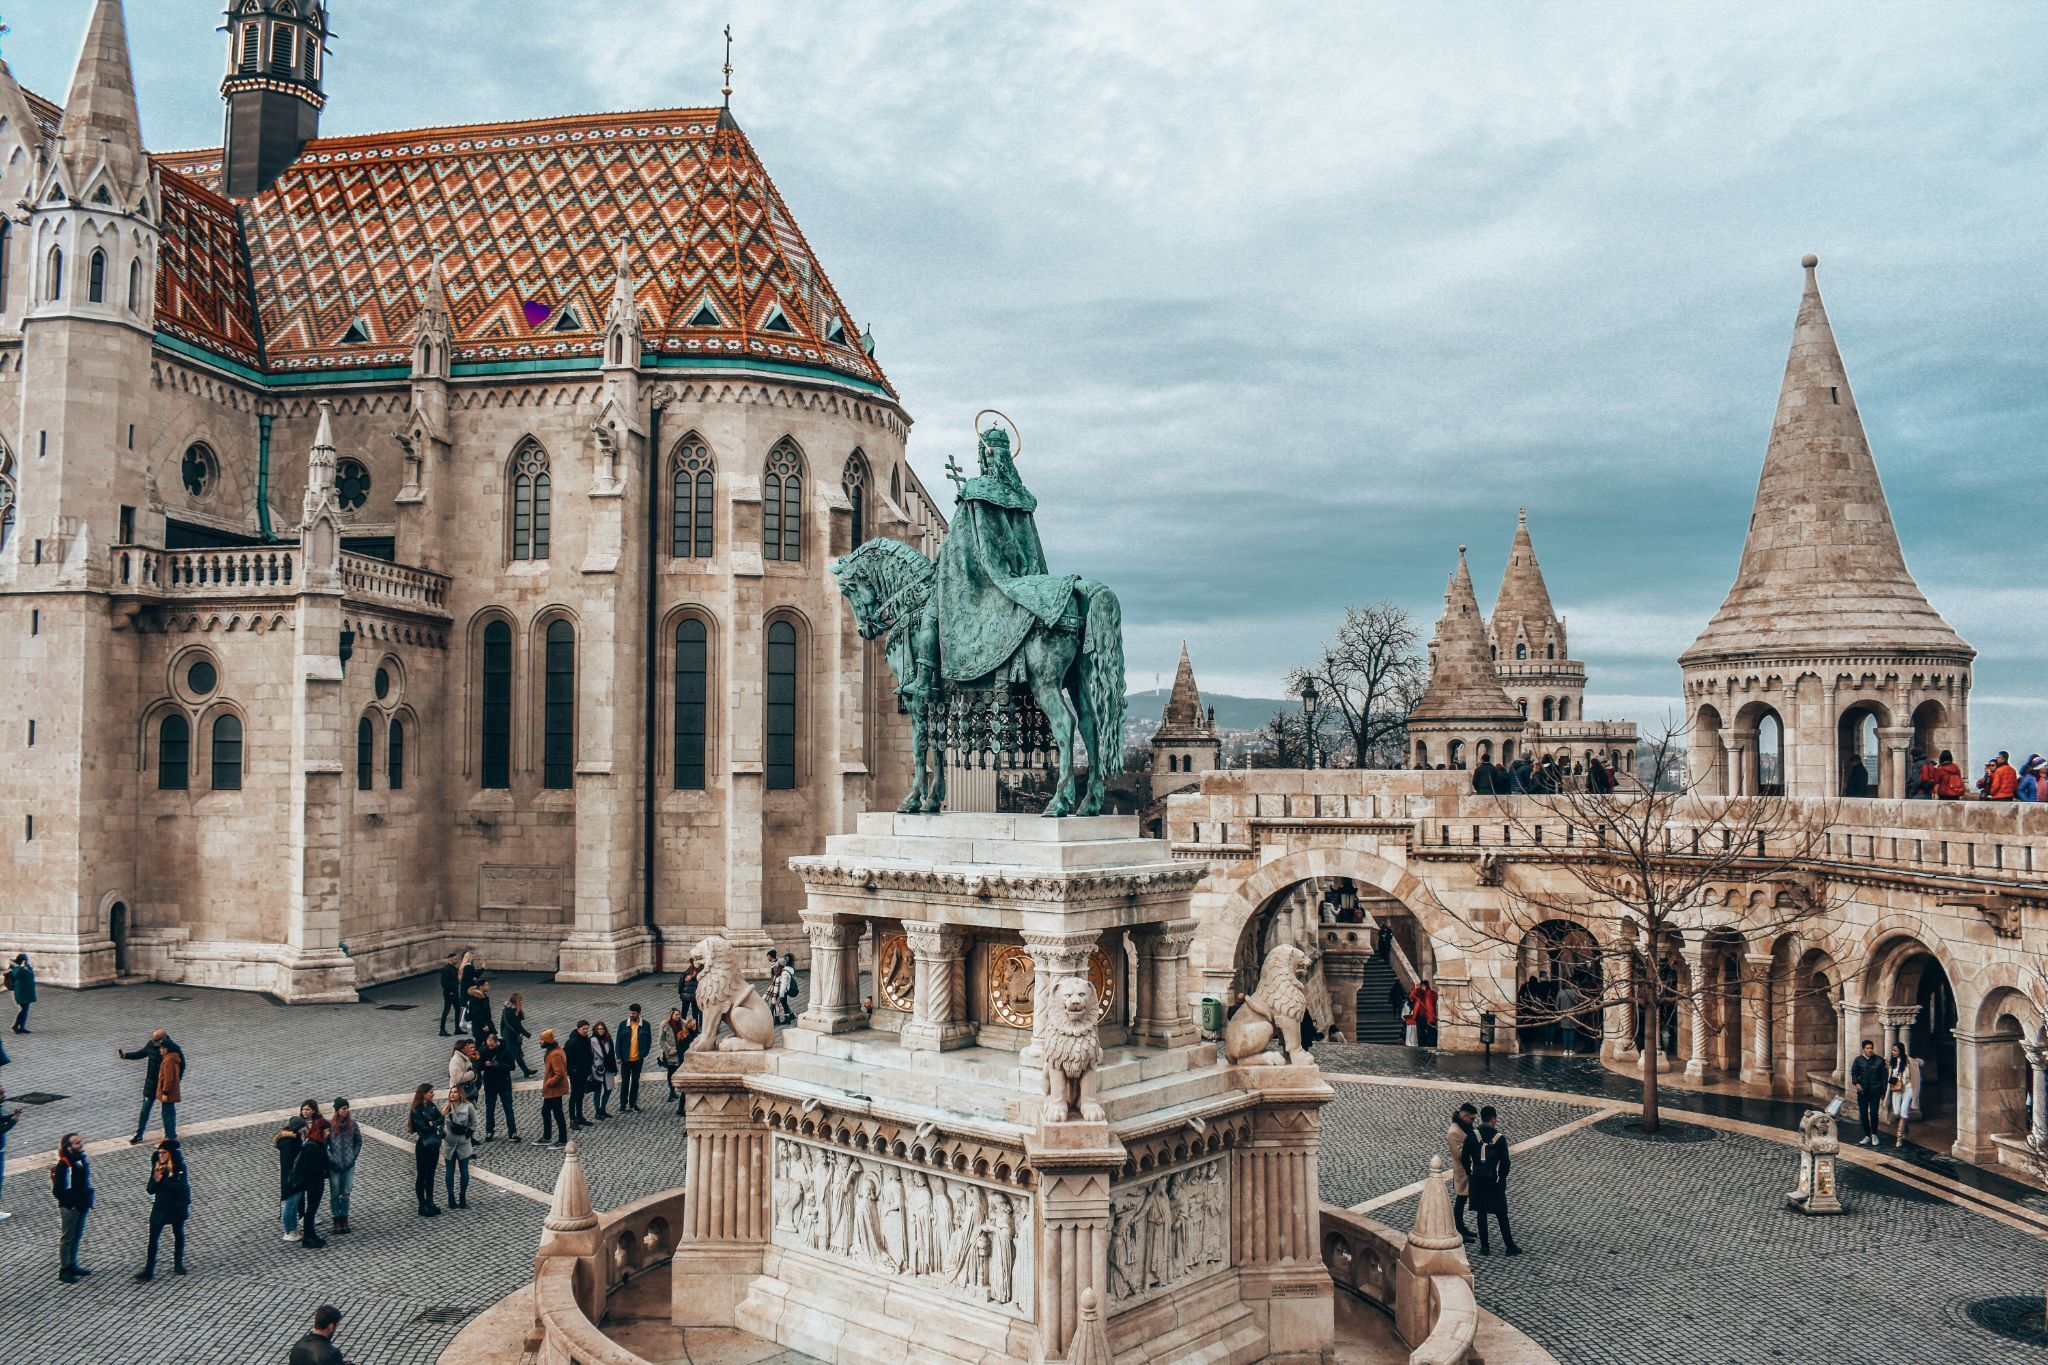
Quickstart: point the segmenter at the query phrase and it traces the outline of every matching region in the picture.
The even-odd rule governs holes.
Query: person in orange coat
[[[1993,801],[2016,801],[2018,774],[2009,761],[2009,754],[2001,750],[1988,768],[1986,799]]]
[[[550,1131],[555,1134],[554,1146],[565,1147],[568,1140],[568,1128],[563,1102],[569,1091],[569,1076],[566,1056],[556,1040],[552,1029],[542,1031],[539,1039],[543,1054],[541,1094],[543,1102],[543,1124],[541,1143],[548,1146]]]

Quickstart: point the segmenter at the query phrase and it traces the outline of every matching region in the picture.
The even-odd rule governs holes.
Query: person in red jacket
[[[1409,996],[1410,1019],[1415,1024],[1417,1032],[1416,1044],[1423,1047],[1435,1047],[1438,1017],[1438,994],[1426,978],[1418,981]]]
[[[1961,800],[1966,792],[1966,786],[1961,769],[1954,759],[1951,751],[1941,750],[1940,761],[1936,768],[1935,795],[1939,800]]]

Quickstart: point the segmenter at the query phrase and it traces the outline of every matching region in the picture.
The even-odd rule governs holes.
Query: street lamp
[[[1310,762],[1309,769],[1318,768],[1318,757],[1316,737],[1317,730],[1316,719],[1320,698],[1312,677],[1305,677],[1300,687],[1300,696],[1307,725],[1307,740]]]

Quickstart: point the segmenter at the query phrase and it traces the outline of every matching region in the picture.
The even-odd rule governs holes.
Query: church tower
[[[1213,713],[1203,709],[1186,644],[1182,646],[1175,681],[1164,711],[1161,726],[1151,739],[1155,792],[1168,789],[1156,780],[1161,773],[1173,780],[1167,785],[1179,784],[1185,775],[1214,771],[1220,766],[1221,743],[1215,732]]]
[[[1720,609],[1680,659],[1690,725],[1691,778],[1708,792],[1830,798],[1847,793],[1858,764],[1869,795],[1904,796],[1910,751],[1952,749],[1967,771],[1967,698],[1974,652],[1929,604],[1908,569],[1817,281],[1817,257],[1808,254],[1797,320],[1737,577]]]
[[[328,31],[325,0],[233,0],[228,10],[229,67],[221,89],[226,106],[222,187],[229,198],[246,199],[269,188],[316,135],[323,102],[324,55]]]
[[[1484,621],[1479,612],[1463,545],[1459,547],[1459,562],[1447,585],[1443,612],[1429,647],[1430,676],[1427,688],[1408,718],[1408,736],[1414,768],[1470,769],[1483,757],[1503,764],[1512,760],[1525,726],[1519,709],[1504,691],[1496,673]]]
[[[1582,719],[1586,676],[1583,664],[1569,659],[1564,622],[1554,610],[1528,528],[1526,511],[1522,509],[1488,628],[1497,673],[1505,690],[1531,722],[1557,722]]]

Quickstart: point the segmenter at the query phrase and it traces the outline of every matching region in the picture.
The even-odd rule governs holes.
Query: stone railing
[[[1327,1203],[1320,1208],[1320,1237],[1323,1260],[1337,1288],[1353,1293],[1399,1321],[1400,1263],[1408,1238],[1394,1228]],[[1479,1325],[1479,1311],[1470,1281],[1455,1274],[1432,1274],[1414,1282],[1424,1295],[1417,1320],[1427,1328],[1420,1341],[1411,1344],[1410,1365],[1458,1365],[1472,1359]]]
[[[341,556],[340,576],[347,598],[351,601],[392,606],[445,617],[449,577],[431,571],[409,567],[362,555],[344,552]]]
[[[123,544],[111,550],[111,582],[118,592],[166,598],[254,597],[290,597],[298,591],[298,550],[296,546],[273,546],[218,549],[163,550]]]
[[[684,1192],[679,1188],[630,1203],[597,1217],[595,1252],[589,1255],[548,1255],[544,1252],[537,1270],[533,1299],[541,1365],[646,1365],[642,1358],[605,1336],[599,1326],[605,1319],[610,1300],[638,1274],[669,1263],[683,1229]]]

